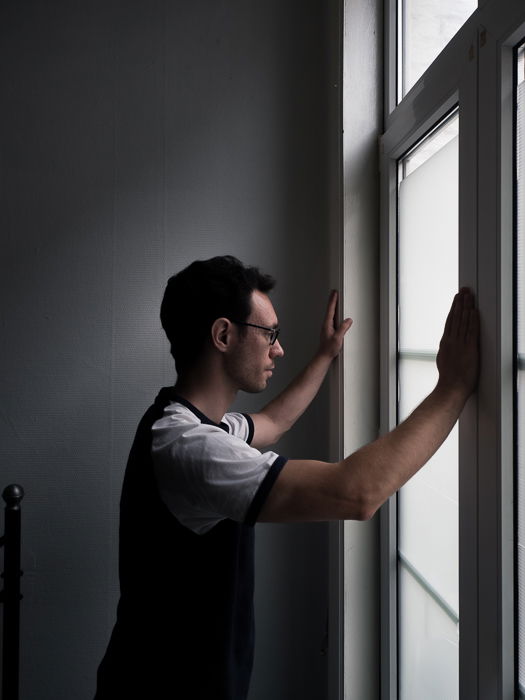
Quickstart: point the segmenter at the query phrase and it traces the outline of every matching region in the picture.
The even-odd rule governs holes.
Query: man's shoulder
[[[177,441],[183,437],[191,439],[191,441],[210,438],[214,442],[229,442],[231,438],[238,438],[244,442],[250,444],[254,432],[253,423],[250,416],[242,413],[233,411],[225,414],[220,424],[215,423],[202,414],[197,410],[178,401],[173,401],[165,406],[161,417],[153,422],[152,428],[154,445]]]
[[[165,406],[160,416],[153,423],[153,430],[162,430],[166,429],[175,430],[179,428],[186,428],[195,425],[201,425],[202,421],[187,407],[177,401],[172,401]]]

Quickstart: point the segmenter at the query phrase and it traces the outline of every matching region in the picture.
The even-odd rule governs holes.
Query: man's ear
[[[218,318],[213,322],[211,329],[211,338],[214,347],[221,352],[227,352],[232,340],[233,325],[227,318]]]

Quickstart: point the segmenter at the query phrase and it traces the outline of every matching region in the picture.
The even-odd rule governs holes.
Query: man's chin
[[[260,393],[266,389],[268,384],[268,379],[264,379],[259,385],[246,385],[240,389],[246,393],[255,394]]]

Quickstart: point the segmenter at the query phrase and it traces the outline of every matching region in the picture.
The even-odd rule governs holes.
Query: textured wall
[[[113,623],[117,593],[118,498],[127,453],[138,419],[160,385],[174,381],[171,363],[158,319],[158,307],[166,277],[195,258],[230,252],[275,274],[280,281],[274,297],[281,322],[286,353],[267,395],[271,396],[290,379],[314,349],[328,285],[326,158],[328,98],[326,16],[332,4],[317,0],[205,1],[115,0],[32,2],[5,0],[0,7],[1,154],[1,362],[0,463],[2,485],[17,480],[26,490],[23,513],[22,700],[86,700],[92,696],[96,669]],[[257,575],[258,646],[252,700],[322,699],[326,682],[325,660],[320,653],[326,622],[327,588],[326,526],[258,526]],[[327,458],[327,395],[323,394],[280,448],[285,455]],[[239,405],[254,409],[262,398],[247,397]]]

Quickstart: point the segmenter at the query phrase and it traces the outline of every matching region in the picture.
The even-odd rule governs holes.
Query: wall
[[[280,282],[274,296],[281,323],[286,353],[267,398],[281,389],[314,350],[328,286],[327,114],[331,97],[327,66],[331,46],[325,23],[335,4],[320,0],[210,1],[112,0],[36,2],[4,0],[0,9],[0,76],[2,92],[1,283],[2,314],[0,443],[2,484],[19,481],[27,492],[23,504],[23,571],[21,700],[89,699],[93,694],[95,673],[114,619],[117,590],[116,570],[119,494],[126,457],[136,424],[158,387],[175,379],[158,318],[158,308],[166,277],[194,259],[229,252],[274,274]],[[323,698],[326,685],[326,658],[321,655],[327,610],[327,530],[325,525],[275,526],[258,526],[257,577],[258,643],[251,699]],[[328,398],[326,389],[279,449],[289,456],[320,458],[328,457]],[[246,397],[239,406],[256,408],[262,397]]]

